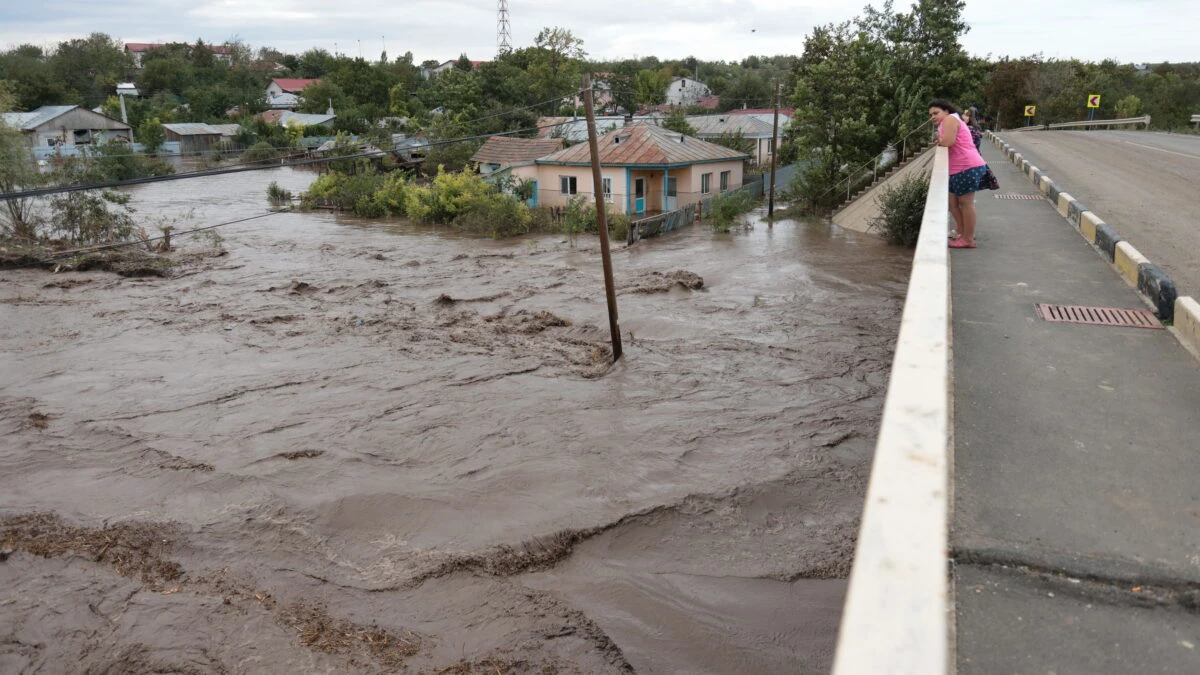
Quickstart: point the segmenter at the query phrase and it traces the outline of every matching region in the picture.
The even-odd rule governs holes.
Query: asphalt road
[[[1200,219],[1200,136],[1132,131],[1070,131],[1062,130],[999,134],[1026,158],[1043,171],[1062,189],[1080,201],[1111,226],[1152,262],[1160,266],[1175,282],[1180,295],[1200,296]]]

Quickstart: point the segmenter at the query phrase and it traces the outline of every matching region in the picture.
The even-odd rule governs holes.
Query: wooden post
[[[596,201],[598,230],[600,239],[603,268],[614,363],[622,356],[622,348],[609,244],[607,222],[593,106],[593,99],[589,74],[585,72],[582,76],[582,83],[594,187],[593,191]]]
[[[779,151],[778,134],[779,108],[779,103],[781,84],[777,82],[775,88],[773,126],[773,133],[771,141],[772,149],[770,178],[768,208],[768,218],[773,218],[776,172],[776,158]]]

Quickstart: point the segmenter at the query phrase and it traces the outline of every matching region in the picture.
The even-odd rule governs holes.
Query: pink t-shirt
[[[949,163],[948,170],[951,175],[973,168],[986,165],[986,162],[976,148],[967,125],[958,114],[952,114],[959,122],[955,143],[948,148]],[[944,122],[938,126],[938,137],[942,138],[942,129]]]

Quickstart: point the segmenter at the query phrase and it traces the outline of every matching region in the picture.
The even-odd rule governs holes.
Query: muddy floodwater
[[[820,223],[784,221],[726,235],[693,226],[613,253],[625,357],[612,367],[597,239],[539,235],[498,241],[399,222],[364,221],[326,212],[291,212],[220,227],[227,256],[194,256],[170,278],[128,279],[104,272],[0,270],[0,673],[180,673],[824,673],[829,668],[912,253]],[[178,230],[265,214],[268,182],[301,191],[313,173],[276,170],[147,185],[131,190],[141,218],[187,217]],[[205,251],[211,240],[176,239],[182,253]]]

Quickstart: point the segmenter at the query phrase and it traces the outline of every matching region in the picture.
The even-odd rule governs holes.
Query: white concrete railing
[[[837,675],[878,675],[882,674],[945,675],[950,672],[948,533],[950,482],[950,396],[950,281],[947,243],[948,225],[948,149],[938,146],[904,308],[839,636],[833,673]]]
[[[1130,125],[1143,124],[1147,129],[1151,121],[1150,114],[1140,117],[1105,120],[1097,120],[1057,123],[1005,129],[1005,133],[1052,129],[1060,129],[1073,128]]]
[[[1196,129],[1200,129],[1200,114],[1191,115],[1190,122],[1196,125]]]

